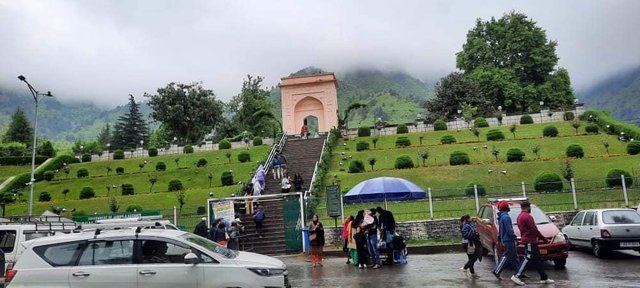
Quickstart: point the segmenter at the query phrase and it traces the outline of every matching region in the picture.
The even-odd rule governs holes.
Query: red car
[[[513,198],[509,199],[492,199],[487,203],[482,205],[475,220],[476,224],[476,229],[480,236],[480,240],[486,251],[491,251],[497,263],[497,261],[504,251],[503,245],[497,245],[499,232],[498,233],[499,226],[497,216],[498,210],[497,205],[499,201],[504,200],[509,203],[510,210],[509,214],[514,226],[514,231],[518,240],[517,251],[518,255],[524,255],[524,247],[520,241],[520,232],[516,224],[516,219],[521,210],[519,203],[527,198]],[[550,260],[554,262],[555,267],[561,269],[565,267],[568,254],[569,246],[564,236],[546,214],[538,207],[532,204],[531,207],[531,214],[535,221],[538,229],[549,241],[549,243],[539,243],[539,247],[540,253],[544,260]]]

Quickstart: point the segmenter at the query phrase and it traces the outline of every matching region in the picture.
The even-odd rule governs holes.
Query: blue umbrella
[[[426,197],[426,193],[423,189],[411,182],[402,178],[390,177],[379,177],[360,182],[347,193],[343,199],[345,203],[374,202],[391,201],[401,201],[417,199],[422,199]]]

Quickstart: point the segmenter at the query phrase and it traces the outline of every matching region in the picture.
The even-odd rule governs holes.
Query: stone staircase
[[[259,204],[263,206],[266,216],[263,227],[265,237],[261,238],[257,237],[254,222],[250,215],[241,215],[241,222],[245,226],[246,236],[241,239],[241,250],[249,251],[267,255],[281,255],[286,253],[285,224],[283,209],[284,209],[284,200],[280,199],[259,200]],[[303,179],[302,193],[309,189],[316,163],[320,158],[325,138],[306,139],[292,138],[287,139],[281,152],[287,159],[287,173],[293,177],[294,173],[300,173]],[[266,179],[266,190],[261,193],[264,195],[281,194],[280,179],[274,179],[270,170]]]

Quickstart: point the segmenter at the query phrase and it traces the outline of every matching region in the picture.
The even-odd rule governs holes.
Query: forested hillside
[[[636,125],[640,125],[640,66],[635,69],[615,75],[599,83],[592,88],[579,95],[580,99],[589,107],[607,110],[614,117],[622,120],[635,123]]]

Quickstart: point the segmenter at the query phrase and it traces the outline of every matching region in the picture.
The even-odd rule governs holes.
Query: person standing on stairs
[[[310,244],[311,248],[310,255],[311,257],[312,267],[316,268],[316,265],[323,266],[323,247],[325,243],[324,231],[323,226],[319,219],[318,215],[313,215],[311,223],[309,225]]]
[[[304,182],[300,174],[295,172],[293,180],[294,192],[301,192],[302,190],[302,186]]]
[[[281,170],[280,174],[282,178],[284,176],[282,175],[288,174],[287,171],[287,159],[284,154],[280,153],[277,157],[280,163]]]
[[[278,158],[279,157],[274,157],[271,164],[274,180],[276,179],[280,179],[281,177],[281,164]]]
[[[291,178],[286,174],[284,174],[281,180],[281,192],[284,193],[289,193],[291,188]]]
[[[258,204],[257,206],[256,204],[256,210],[252,217],[255,223],[256,229],[256,234],[257,232],[259,238],[263,238],[264,236],[263,226],[266,215],[262,206]]]

